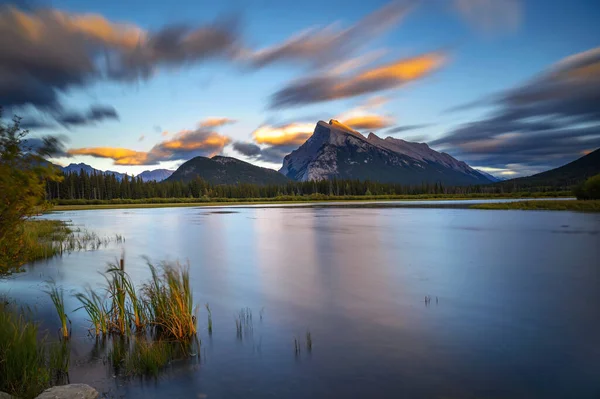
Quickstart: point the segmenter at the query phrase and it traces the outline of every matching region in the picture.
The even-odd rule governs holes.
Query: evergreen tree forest
[[[259,198],[268,199],[292,196],[313,196],[318,195],[334,197],[427,195],[503,194],[517,191],[517,187],[512,191],[510,187],[493,185],[475,186],[446,186],[440,183],[413,186],[397,184],[390,184],[371,181],[347,180],[331,180],[300,182],[291,181],[282,185],[257,185],[251,184],[217,185],[211,184],[199,178],[186,182],[175,181],[145,182],[140,178],[126,176],[120,180],[114,175],[98,173],[87,174],[82,170],[78,173],[68,173],[61,179],[46,182],[46,199],[58,203],[67,203],[74,200],[84,202],[126,200],[170,199],[244,199]],[[542,188],[535,191],[547,191]]]

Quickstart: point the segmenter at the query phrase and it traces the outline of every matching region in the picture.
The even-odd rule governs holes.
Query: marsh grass
[[[208,302],[205,305],[207,311],[208,325],[208,333],[211,334],[212,334],[212,313]]]
[[[311,352],[312,350],[312,336],[309,330],[308,332],[307,330],[306,335],[306,347],[308,352]]]
[[[154,340],[147,336],[126,337],[124,336],[116,336],[112,338],[112,346],[107,355],[108,363],[116,375],[126,378],[135,376],[152,377],[157,377],[160,372],[175,360],[189,358],[199,353],[199,341],[194,339],[183,341]]]
[[[150,282],[144,285],[142,289],[148,308],[149,321],[159,337],[184,341],[196,335],[196,319],[197,309],[193,302],[193,295],[190,284],[189,265],[162,263],[159,271],[153,264],[149,264],[152,276]]]
[[[74,310],[84,309],[87,313],[89,317],[89,320],[92,324],[96,336],[108,334],[109,330],[110,317],[106,308],[104,299],[100,297],[97,293],[88,288],[85,293],[78,293],[74,295],[82,305],[82,306]]]
[[[28,310],[18,309],[0,300],[0,390],[21,398],[32,398],[51,385],[60,382],[57,376],[68,377],[69,351],[64,341],[64,349],[57,350],[52,347],[48,349],[48,343],[45,336],[40,339],[40,333],[37,325],[31,321],[31,314]]]
[[[78,251],[96,250],[108,246],[113,242],[120,243],[124,242],[124,238],[118,234],[113,237],[101,237],[96,234],[74,228],[64,221],[50,220],[27,220],[19,227],[18,240],[10,249],[10,257],[4,249],[0,248],[0,274],[10,274],[24,264],[42,259],[46,259]]]
[[[301,348],[299,339],[296,337],[295,336],[293,340],[294,348],[294,353],[297,355],[299,355],[301,351]]]
[[[115,334],[128,337],[134,331],[138,333],[151,332],[158,339],[162,339],[184,341],[196,335],[196,318],[197,308],[193,302],[193,296],[190,284],[189,265],[183,266],[178,263],[172,264],[164,263],[158,268],[149,263],[152,278],[138,291],[125,270],[124,261],[122,258],[118,263],[111,264],[104,275],[106,280],[105,295],[101,297],[89,288],[85,293],[79,293],[75,295],[82,305],[79,309],[83,309],[87,312],[92,325],[90,331],[94,331],[96,335]],[[210,326],[212,331],[212,321]]]
[[[112,265],[107,269],[105,276],[107,283],[107,288],[108,298],[110,302],[110,320],[112,328],[121,335],[126,335],[130,333],[130,327],[129,316],[127,308],[127,298],[126,281],[128,277],[120,266],[116,265]]]
[[[65,311],[64,298],[64,291],[61,287],[60,290],[56,285],[52,280],[48,282],[47,290],[45,291],[50,297],[56,310],[59,317],[61,323],[60,334],[63,339],[68,339],[70,334],[70,333],[66,323],[70,321]]]
[[[70,348],[66,340],[61,342],[51,344],[49,351],[49,364],[48,362],[49,369],[53,373],[52,377],[55,384],[69,384],[69,378],[70,354]]]
[[[241,309],[235,317],[236,330],[237,336],[241,339],[243,335],[251,335],[253,332],[253,318],[251,309],[248,307]]]
[[[600,212],[600,200],[590,200],[586,201],[576,200],[538,200],[534,201],[521,201],[501,203],[490,203],[471,205],[470,208],[474,209],[497,210],[537,210],[560,211],[594,212]]]

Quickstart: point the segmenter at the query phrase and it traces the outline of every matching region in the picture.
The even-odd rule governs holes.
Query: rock
[[[84,384],[69,384],[71,385],[57,386],[53,387],[46,390],[39,395],[36,399],[95,399],[99,397],[99,393],[93,388],[88,385]]]
[[[0,399],[15,399],[14,397],[4,392],[0,392]]]

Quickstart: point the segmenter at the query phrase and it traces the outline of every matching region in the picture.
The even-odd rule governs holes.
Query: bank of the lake
[[[377,195],[343,196],[310,195],[304,196],[282,196],[270,198],[245,198],[241,199],[223,198],[161,198],[139,199],[89,200],[65,200],[55,201],[52,211],[64,211],[106,209],[166,208],[175,207],[196,207],[254,205],[286,205],[341,202],[353,203],[384,202],[402,201],[407,202],[430,201],[451,201],[537,199],[543,198],[554,199],[573,198],[572,192],[552,192],[481,194],[463,194],[459,195],[439,194],[404,195]]]
[[[539,210],[562,211],[597,212],[600,212],[600,200],[589,200],[585,201],[577,200],[562,200],[558,201],[554,200],[531,200],[527,201],[500,202],[490,203],[486,203],[471,205],[470,209],[497,210]]]

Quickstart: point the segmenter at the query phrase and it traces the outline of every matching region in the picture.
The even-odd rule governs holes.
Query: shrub
[[[596,175],[588,179],[574,190],[577,199],[582,200],[589,200],[600,199],[600,174]]]

